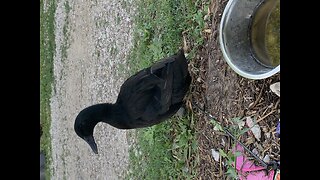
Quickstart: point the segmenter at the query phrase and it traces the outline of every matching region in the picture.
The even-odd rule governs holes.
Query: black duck
[[[191,78],[188,69],[188,62],[185,56],[182,48],[178,53],[169,57],[160,60],[151,66],[140,71],[126,80],[121,87],[116,103],[113,104],[109,103],[98,104],[90,106],[82,110],[77,116],[74,125],[74,127],[76,134],[87,142],[95,153],[98,153],[97,147],[93,135],[95,125],[100,122],[104,122],[119,129],[128,129],[148,127],[159,123],[169,118],[175,114],[183,104],[183,100],[190,86]]]

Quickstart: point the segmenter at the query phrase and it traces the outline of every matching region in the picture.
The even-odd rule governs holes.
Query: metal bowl
[[[219,35],[219,39],[220,45],[224,58],[230,67],[237,73],[245,78],[254,79],[263,79],[271,76],[280,71],[280,64],[274,67],[268,65],[264,62],[268,60],[267,53],[265,47],[265,31],[268,18],[275,4],[279,0],[229,0],[224,10],[220,24]],[[255,31],[254,35],[258,40],[258,45],[254,45],[252,42],[253,35],[253,24],[255,24]]]

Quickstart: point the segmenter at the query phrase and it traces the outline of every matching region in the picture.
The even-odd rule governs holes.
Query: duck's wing
[[[122,106],[133,119],[149,119],[151,120],[155,118],[159,115],[165,113],[169,108],[171,104],[172,86],[173,75],[173,71],[172,62],[175,60],[172,58],[168,58],[154,64],[150,67],[139,72],[125,81],[120,90],[118,98],[117,103],[121,104]]]

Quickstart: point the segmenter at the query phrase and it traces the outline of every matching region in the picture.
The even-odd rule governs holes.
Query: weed
[[[187,179],[193,179],[196,175],[196,168],[197,163],[195,160],[195,155],[197,148],[197,143],[195,137],[193,128],[189,127],[192,115],[180,119],[178,118],[172,118],[169,120],[158,125],[143,129],[137,130],[138,145],[130,150],[130,166],[131,172],[128,178],[139,179],[180,179],[178,178]]]
[[[50,127],[51,122],[50,111],[50,100],[52,88],[53,78],[53,59],[55,50],[54,31],[54,17],[56,6],[55,1],[47,1],[46,8],[46,12],[44,9],[44,4],[43,0],[40,0],[40,122],[44,131],[40,140],[40,150],[45,154],[46,160],[46,170],[45,175],[46,173],[46,179],[50,179],[50,173],[49,169],[51,162],[51,152]]]
[[[223,157],[227,159],[227,162],[226,160],[228,170],[227,170],[226,174],[233,179],[237,179],[238,178],[237,175],[236,168],[235,170],[236,165],[236,161],[235,161],[237,156],[241,155],[240,152],[234,152],[228,151],[230,152],[226,153],[221,149],[219,149],[219,154]]]
[[[236,151],[234,152],[231,151],[237,148],[235,148],[236,144],[236,141],[233,141],[232,148],[226,153],[221,149],[219,149],[219,153],[222,157],[226,158],[226,165],[228,170],[226,172],[228,176],[234,179],[237,179],[237,173],[235,168],[236,166],[236,157],[237,157],[242,154],[241,153]],[[241,136],[242,135],[251,129],[252,128],[242,128],[244,129],[239,128],[239,124],[244,121],[240,117],[236,117],[231,119],[232,125],[231,125],[227,128],[230,133],[234,136],[234,138],[238,140]],[[217,121],[213,119],[212,118],[211,122],[214,126],[214,130],[219,131],[226,131],[224,127]]]
[[[189,55],[186,57],[191,60],[195,57],[195,54],[203,44],[204,40],[202,36],[202,32],[204,28],[204,16],[206,13],[209,1],[177,0],[165,0],[161,1],[153,0],[136,0],[138,14],[135,18],[134,41],[134,46],[130,52],[128,60],[131,70],[131,74],[149,66],[156,61],[163,58],[171,55],[177,52],[179,48],[183,47],[183,35],[191,44]],[[147,128],[136,130],[138,143],[130,150],[130,165],[128,179],[194,179],[197,174],[199,159],[197,149],[197,145],[193,114],[189,114],[182,118],[174,117],[160,124]]]

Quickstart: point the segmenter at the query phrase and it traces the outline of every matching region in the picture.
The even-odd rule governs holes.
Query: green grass
[[[153,62],[177,52],[178,48],[183,46],[183,32],[188,40],[191,44],[191,50],[189,54],[188,59],[192,60],[194,58],[195,54],[204,42],[203,34],[202,33],[205,26],[204,17],[207,12],[209,1],[175,0],[164,0],[160,1],[154,0],[136,0],[138,8],[138,14],[135,18],[135,22],[136,26],[134,30],[134,47],[131,52],[129,59],[132,68],[132,72],[136,72],[142,68],[146,67],[153,63]]]
[[[194,127],[194,118],[191,114],[181,119],[176,117],[169,120],[161,124],[144,129],[137,130],[137,134],[138,144],[130,150],[130,172],[127,179],[180,179],[194,179],[197,175],[197,171],[196,167],[199,162],[197,155],[197,144]]]
[[[40,0],[40,122],[42,125],[43,130],[43,134],[40,140],[40,151],[44,151],[46,158],[46,175],[47,179],[50,179],[50,172],[48,168],[51,162],[51,150],[50,131],[49,133],[51,119],[50,114],[50,106],[51,86],[53,82],[53,60],[55,47],[54,38],[54,15],[56,7],[55,1],[47,1],[46,7],[47,7],[45,12],[44,5],[44,1]]]
[[[209,2],[186,0],[165,0],[161,1],[153,0],[136,0],[138,10],[135,18],[134,41],[134,46],[129,55],[129,64],[132,74],[150,65],[154,62],[158,60],[176,53],[183,45],[183,33],[189,44],[190,51],[187,57],[191,61],[195,56],[197,51],[202,47],[204,40],[202,33],[205,27],[204,18],[207,12]],[[137,143],[130,151],[130,161],[129,172],[126,179],[193,179],[197,176],[199,161],[197,149],[196,133],[194,125],[195,121],[193,114],[188,114],[182,119],[174,117],[167,121],[149,128],[139,129],[136,131]]]

